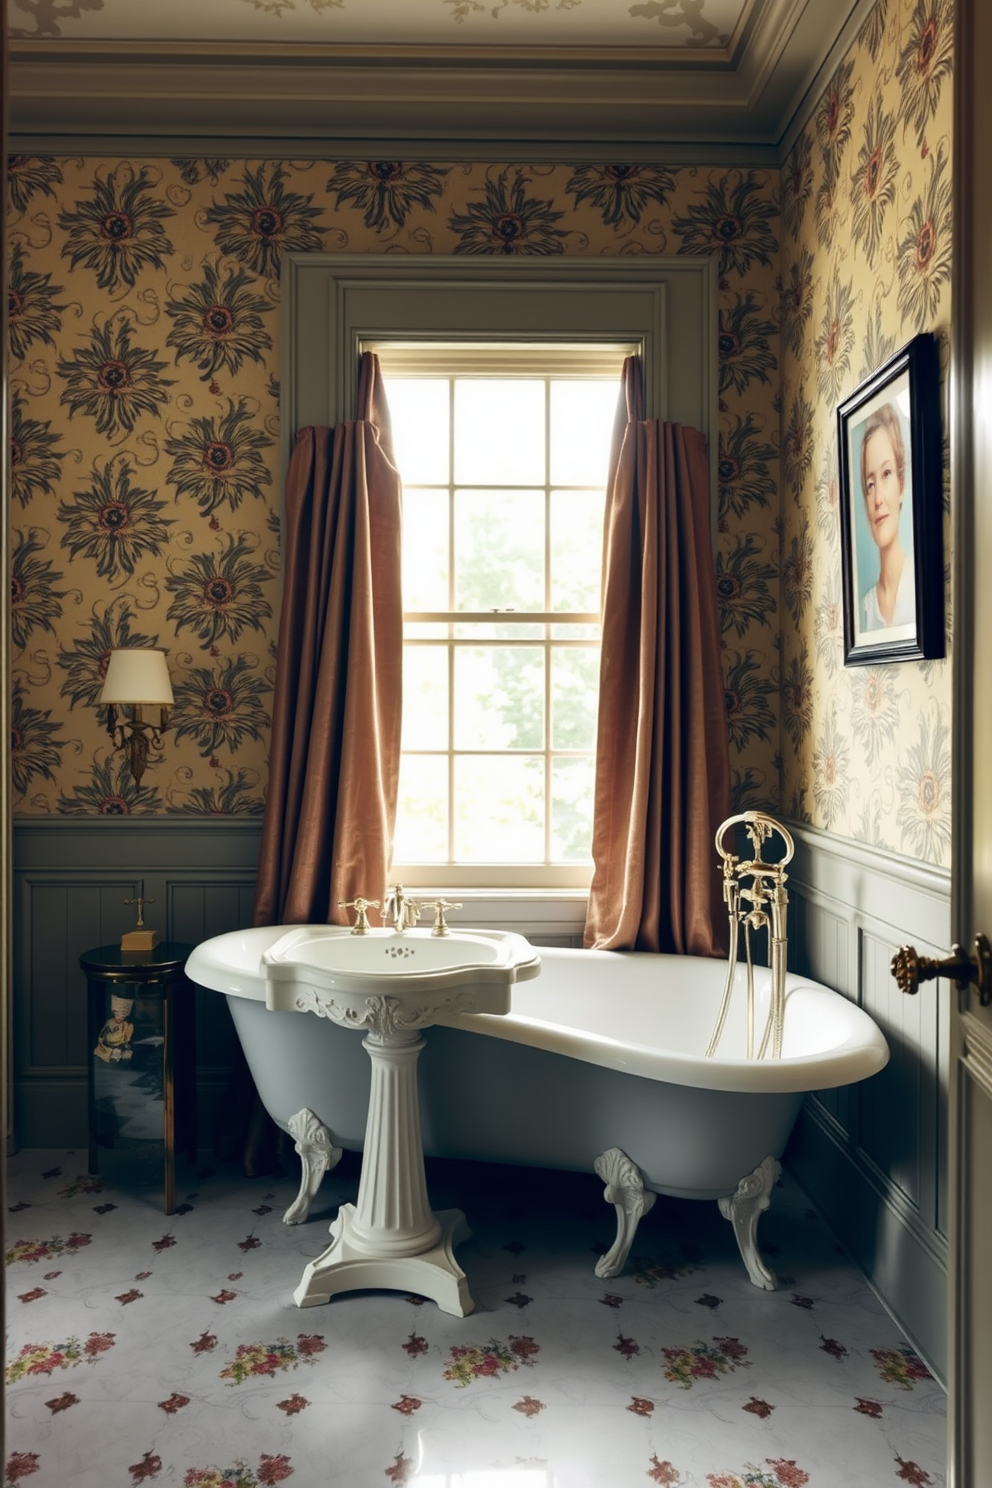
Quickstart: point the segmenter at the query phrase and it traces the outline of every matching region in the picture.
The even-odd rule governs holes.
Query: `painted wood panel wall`
[[[790,877],[790,965],[827,983],[865,1009],[883,1029],[890,1047],[890,1062],[884,1071],[862,1084],[809,1096],[787,1154],[788,1165],[851,1255],[860,1264],[888,1308],[939,1377],[945,1378],[947,1036],[950,988],[946,982],[925,984],[915,998],[901,994],[888,969],[894,948],[910,940],[922,954],[945,956],[950,946],[950,874],[946,871],[791,823],[798,845]]]
[[[139,894],[155,902],[145,910],[145,918],[164,938],[191,943],[250,923],[260,828],[259,820],[218,819],[192,825],[161,820],[19,821],[14,832],[14,1138],[20,1146],[66,1146],[86,1143],[86,986],[78,958],[87,949],[114,942],[134,923],[134,911],[122,902]],[[197,997],[196,1024],[200,1143],[210,1146],[213,1120],[225,1086],[235,1035],[223,1000],[201,990]]]

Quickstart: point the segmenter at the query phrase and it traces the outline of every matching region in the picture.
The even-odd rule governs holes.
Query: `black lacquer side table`
[[[86,951],[79,960],[87,979],[89,1173],[98,1173],[99,1146],[114,1147],[116,1133],[122,1130],[121,1114],[106,1108],[114,1103],[113,1089],[115,1082],[122,1109],[131,1113],[124,1122],[147,1131],[147,1110],[162,1102],[161,1140],[164,1148],[164,1213],[175,1212],[175,1158],[177,1149],[196,1161],[196,1131],[194,1039],[195,986],[185,976],[185,963],[194,946],[167,940],[151,951],[125,952],[116,943]]]

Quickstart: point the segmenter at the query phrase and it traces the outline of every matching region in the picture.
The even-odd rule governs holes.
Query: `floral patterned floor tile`
[[[182,1175],[178,1213],[165,1217],[160,1194],[85,1174],[85,1153],[21,1153],[11,1162],[7,1214],[8,1416],[3,1486],[126,1488],[145,1483],[190,1488],[262,1488],[285,1481],[303,1488],[461,1488],[469,1471],[498,1488],[630,1488],[652,1482],[682,1488],[819,1488],[942,1487],[944,1395],[794,1186],[783,1182],[761,1229],[782,1286],[772,1295],[751,1288],[717,1207],[662,1199],[642,1227],[625,1274],[604,1283],[592,1269],[610,1236],[612,1212],[596,1179],[462,1164],[428,1165],[435,1206],[465,1208],[475,1235],[459,1250],[477,1305],[471,1317],[454,1319],[422,1299],[398,1293],[349,1293],[323,1308],[297,1309],[291,1296],[306,1263],[323,1250],[337,1204],[356,1196],[357,1159],[326,1179],[312,1221],[291,1229],[280,1218],[295,1195],[295,1174],[249,1180],[210,1160]]]

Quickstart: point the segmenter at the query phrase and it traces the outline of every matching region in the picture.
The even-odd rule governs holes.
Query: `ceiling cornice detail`
[[[379,44],[169,40],[151,43],[125,40],[40,41],[23,39],[9,44],[13,63],[56,65],[108,63],[138,65],[197,61],[217,66],[244,65],[372,65],[469,69],[560,65],[584,69],[629,65],[648,71],[703,71],[717,74],[736,70],[740,60],[732,49],[715,49],[638,46],[587,47],[581,46],[511,46]]]
[[[18,149],[77,154],[84,139],[88,150],[119,154],[121,143],[153,154],[190,154],[211,150],[230,155],[324,154],[346,152],[504,159],[509,150],[532,159],[647,160],[774,164],[798,103],[835,43],[841,24],[866,7],[866,0],[845,0],[839,16],[836,0],[767,0],[726,49],[432,46],[375,46],[253,42],[17,41],[10,46],[10,143]]]

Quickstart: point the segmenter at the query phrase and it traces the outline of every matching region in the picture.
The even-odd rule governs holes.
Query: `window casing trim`
[[[635,347],[644,364],[646,414],[701,428],[710,448],[711,509],[715,526],[717,490],[718,370],[717,256],[545,260],[427,256],[399,261],[391,255],[290,254],[283,258],[284,325],[282,379],[284,460],[287,464],[298,427],[335,423],[354,417],[359,349],[388,342],[460,342],[466,349],[479,340],[528,345],[570,342]],[[497,893],[519,891],[527,901],[553,888],[580,894],[592,875],[589,864],[546,869],[541,865],[501,864],[463,870],[435,864],[394,866],[418,892],[443,878],[454,895],[490,888]]]

